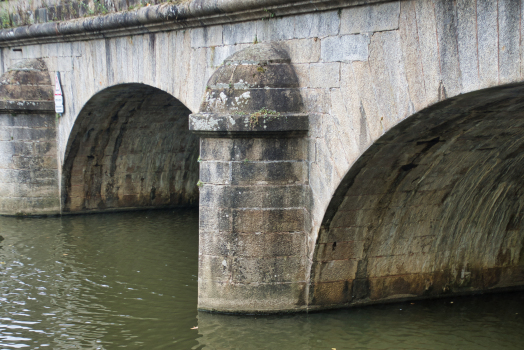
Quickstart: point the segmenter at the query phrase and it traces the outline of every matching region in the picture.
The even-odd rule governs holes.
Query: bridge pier
[[[296,311],[306,307],[307,271],[308,265],[306,252],[308,212],[307,208],[308,194],[307,144],[304,136],[308,129],[308,117],[301,113],[301,100],[296,79],[285,53],[271,46],[256,45],[232,56],[211,78],[201,112],[190,116],[190,129],[200,135],[200,240],[199,273],[199,310],[242,313]]]
[[[480,1],[465,5],[447,1],[375,1],[365,2],[322,0],[297,3],[286,1],[201,0],[179,4],[161,4],[123,13],[0,30],[0,81],[0,215],[88,213],[193,205],[200,195],[200,309],[227,312],[274,312],[321,309],[524,287],[524,179],[519,172],[524,161],[524,101],[520,3]],[[22,60],[39,60],[63,75],[66,113],[56,121],[51,100],[31,97],[33,92],[49,82],[11,83]],[[46,77],[43,70],[33,69],[35,76]],[[220,67],[206,84],[208,74]],[[205,102],[198,108],[204,90]]]
[[[55,117],[53,97],[53,88],[46,65],[41,59],[23,61],[10,68],[0,79],[0,128],[0,215],[56,215],[60,213],[60,205]]]

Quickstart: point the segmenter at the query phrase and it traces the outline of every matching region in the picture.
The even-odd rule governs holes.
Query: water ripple
[[[198,213],[193,211],[164,211],[38,219],[0,218],[0,231],[5,240],[0,243],[0,347],[4,349],[19,348],[42,349],[110,349],[119,348],[228,350],[233,349],[388,349],[460,350],[477,349],[524,349],[524,293],[483,296],[442,300],[386,305],[319,313],[263,317],[247,317],[196,313],[198,240]]]

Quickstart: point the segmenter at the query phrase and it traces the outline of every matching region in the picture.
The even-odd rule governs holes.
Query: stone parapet
[[[240,0],[224,0],[218,2],[214,0],[195,0],[177,4],[167,3],[144,7],[137,9],[83,18],[74,18],[69,20],[35,24],[0,30],[0,47],[8,47],[20,45],[40,44],[46,42],[78,41],[83,40],[143,34],[169,30],[173,30],[207,26],[292,15],[361,5],[385,2],[390,0],[353,0],[349,1],[333,0],[257,0],[250,1]],[[48,9],[42,8],[35,11],[40,17],[42,12],[46,13]]]

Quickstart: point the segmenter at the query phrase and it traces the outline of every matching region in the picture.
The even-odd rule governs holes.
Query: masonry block
[[[309,84],[311,88],[336,88],[340,86],[340,63],[336,62],[329,63],[319,63],[310,65],[309,74]]]
[[[308,14],[295,17],[295,38],[303,38],[324,37],[338,34],[340,25],[340,17],[337,11],[329,11],[316,14]]]
[[[56,148],[56,136],[54,105],[51,101],[53,94],[53,89],[45,63],[41,59],[22,60],[9,69],[0,79],[0,95],[4,96],[4,100],[0,104],[0,126],[3,132],[1,136],[0,149],[2,156],[0,160],[0,188],[4,189],[0,192],[0,214],[7,215],[47,215],[60,213],[60,203],[58,187],[58,164]]]
[[[257,44],[226,59],[225,64],[210,79],[201,112],[190,116],[190,129],[201,137],[200,170],[200,223],[199,308],[208,311],[251,313],[256,312],[268,313],[285,310],[299,310],[305,305],[303,284],[307,274],[306,239],[308,169],[305,137],[307,130],[307,116],[301,114],[303,107],[297,79],[286,52],[270,45]],[[231,103],[242,96],[259,102],[241,104]],[[258,103],[263,103],[265,107],[259,110]]]
[[[369,33],[380,31],[391,30],[398,29],[399,25],[400,7],[400,1],[386,3],[368,6],[354,7],[342,10],[340,22],[341,22],[340,34],[346,34]]]
[[[327,37],[321,40],[321,58],[323,62],[333,62],[340,61],[338,62],[359,61],[368,61],[369,51],[368,47],[370,40],[368,35],[355,34],[357,35],[346,35]]]

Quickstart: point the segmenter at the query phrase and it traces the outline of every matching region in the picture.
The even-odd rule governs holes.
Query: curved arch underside
[[[502,288],[524,287],[524,87],[512,85],[466,94],[439,103],[410,117],[388,132],[367,150],[344,178],[326,213],[315,249],[311,274],[311,305],[321,307],[380,302],[390,299],[436,296]]]
[[[160,90],[143,84],[124,84],[107,89],[97,94],[87,103],[78,117],[72,131],[64,163],[62,194],[63,212],[80,212],[133,209],[140,208],[198,205],[198,189],[196,185],[198,178],[198,139],[188,131],[188,115],[192,112],[171,95]]]

